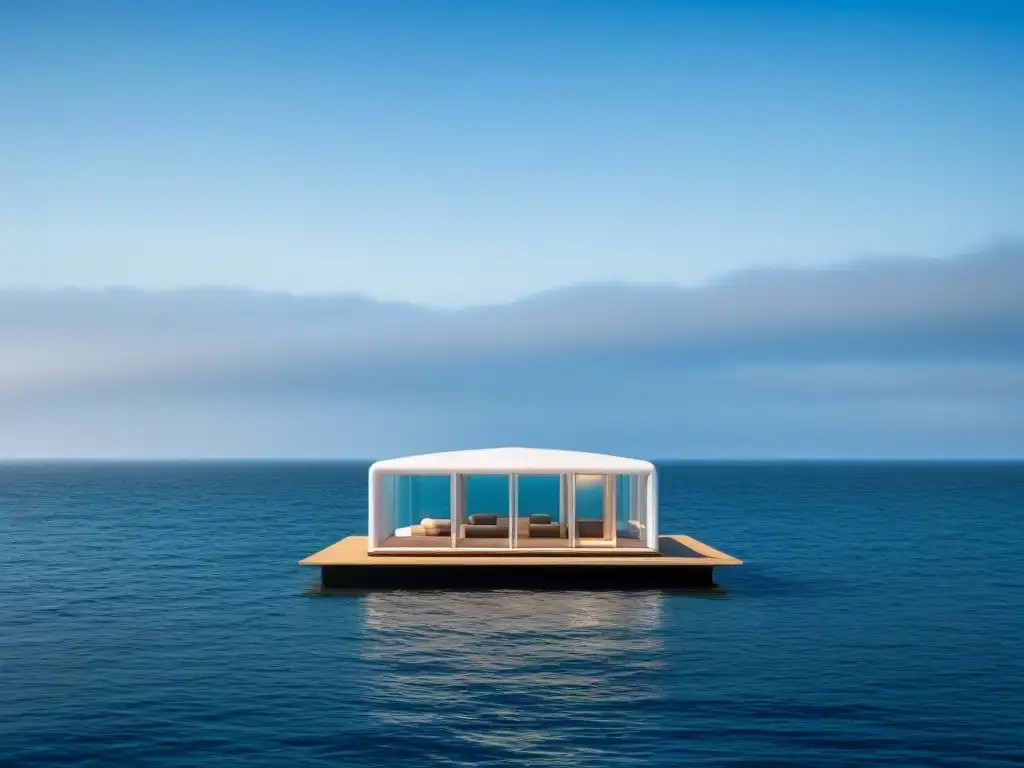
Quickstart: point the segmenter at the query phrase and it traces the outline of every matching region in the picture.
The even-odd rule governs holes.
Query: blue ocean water
[[[660,466],[663,531],[685,532],[747,561],[744,567],[719,572],[723,594],[527,592],[315,594],[316,571],[295,566],[298,559],[347,534],[365,532],[366,465],[330,463],[171,463],[163,464],[15,464],[0,468],[0,765],[151,766],[875,766],[1021,766],[1024,758],[1024,464],[689,464]]]

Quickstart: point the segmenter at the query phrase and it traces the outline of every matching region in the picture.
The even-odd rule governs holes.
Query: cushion
[[[567,531],[566,526],[557,523],[537,524],[531,523],[529,527],[529,534],[530,538],[567,538]]]
[[[472,524],[462,526],[460,533],[462,538],[507,538],[510,530],[506,527],[495,525]]]
[[[552,523],[550,514],[532,514],[529,518],[530,524],[548,524]]]
[[[469,516],[468,520],[470,525],[483,525],[494,526],[498,524],[498,514],[474,514]]]
[[[582,538],[593,538],[604,539],[604,524],[602,520],[577,520],[577,527],[578,535]]]
[[[437,519],[425,518],[420,522],[427,536],[437,536],[450,535],[451,531],[451,521],[446,519]]]

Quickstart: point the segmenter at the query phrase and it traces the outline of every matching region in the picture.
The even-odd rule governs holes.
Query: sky
[[[1013,2],[538,2],[64,2],[0,5],[0,457],[373,456],[503,444],[534,444],[663,457],[1024,457],[1024,369],[1020,362],[1024,201],[1024,5]]]

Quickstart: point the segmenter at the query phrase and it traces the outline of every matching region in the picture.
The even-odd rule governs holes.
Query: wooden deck
[[[468,553],[463,550],[425,554],[368,554],[365,536],[348,537],[300,561],[299,565],[321,567],[322,586],[338,588],[504,588],[512,587],[616,589],[685,586],[713,586],[712,572],[715,567],[742,565],[741,561],[688,536],[673,535],[659,537],[659,552],[639,556],[636,551],[626,553],[612,549],[538,554],[511,551],[507,554]]]

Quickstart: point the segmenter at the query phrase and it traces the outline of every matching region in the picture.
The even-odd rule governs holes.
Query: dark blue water
[[[345,597],[309,594],[318,574],[295,561],[348,533],[365,531],[365,466],[321,464],[141,464],[0,466],[0,765],[290,766],[479,765],[566,766],[1020,766],[1024,758],[1024,465],[886,465],[662,466],[663,531],[689,533],[748,562],[719,574],[726,596],[692,596],[660,593],[380,593]]]

